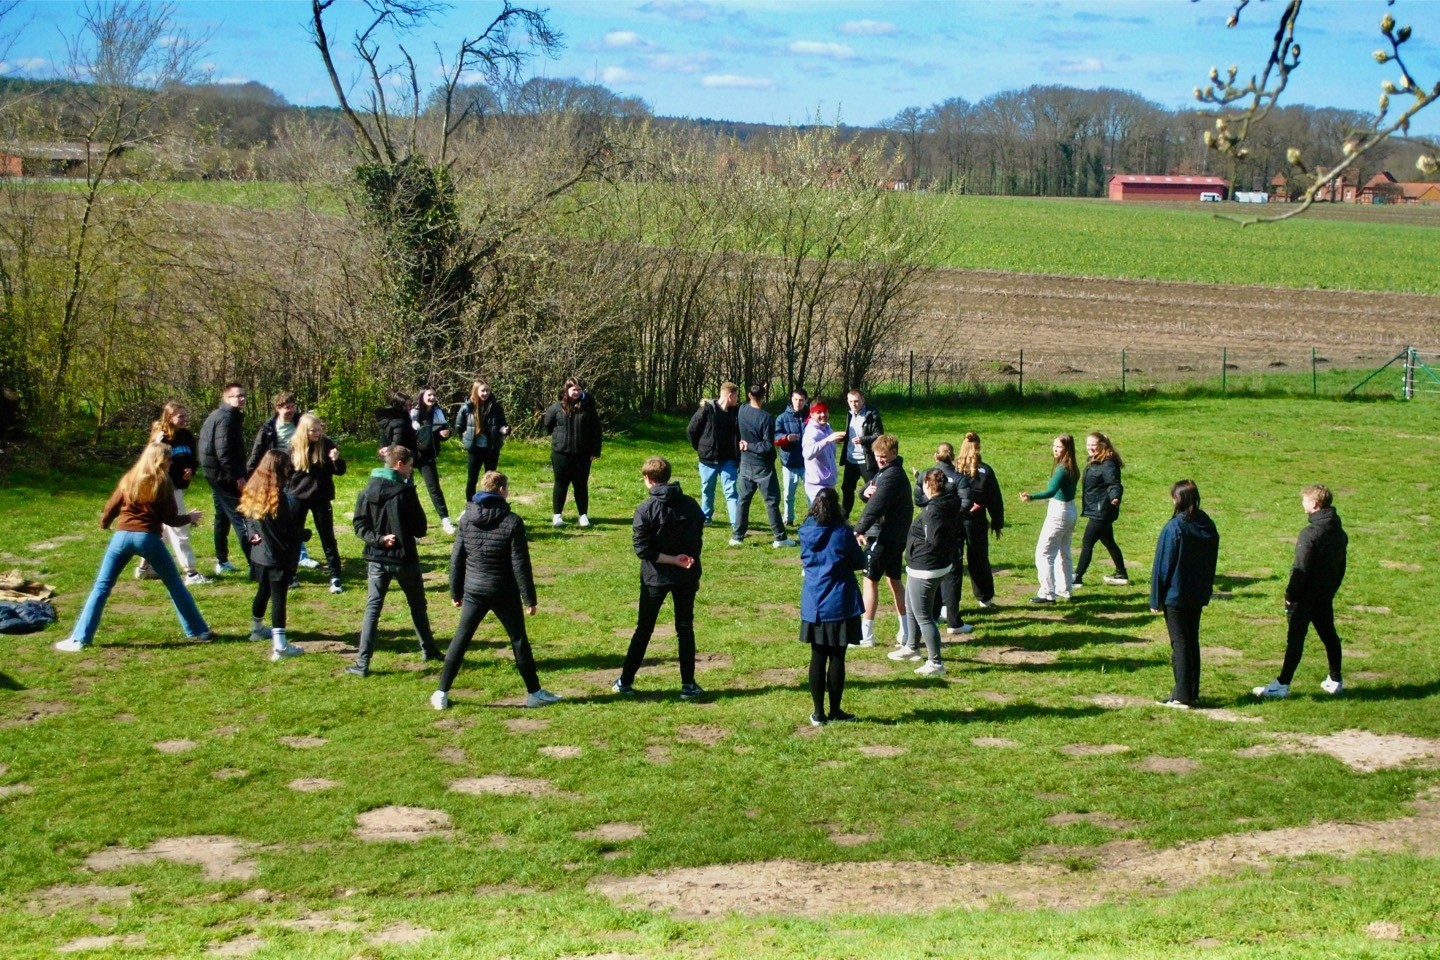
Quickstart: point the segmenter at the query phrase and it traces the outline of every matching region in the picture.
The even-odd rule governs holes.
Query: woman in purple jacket
[[[865,567],[865,556],[839,504],[839,499],[833,487],[820,488],[812,502],[807,521],[798,529],[804,579],[802,588],[800,640],[811,645],[809,682],[814,708],[810,718],[811,726],[821,726],[828,722],[855,720],[854,715],[841,710],[847,646],[860,644],[862,604],[855,574]],[[824,711],[827,692],[830,712]]]

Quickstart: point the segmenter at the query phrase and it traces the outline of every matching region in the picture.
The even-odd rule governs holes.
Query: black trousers
[[[952,561],[952,570],[942,578],[939,590],[932,605],[931,619],[938,622],[940,606],[944,605],[946,612],[946,626],[950,629],[958,629],[965,624],[960,609],[962,590],[964,555],[964,543],[963,539],[958,542]]]
[[[830,717],[840,713],[845,679],[845,659],[847,647],[841,646],[836,647],[819,644],[811,644],[812,653],[809,670],[809,685],[815,714],[826,717],[825,702],[828,695]]]
[[[688,583],[665,586],[654,586],[641,583],[639,609],[636,628],[631,639],[622,670],[622,682],[631,684],[642,663],[661,608],[667,595],[673,595],[675,626],[678,643],[679,665],[682,685],[694,683],[696,644],[694,628],[694,606],[699,583]]]
[[[963,523],[964,539],[969,555],[969,576],[976,602],[989,602],[993,599],[995,592],[994,582],[988,555],[990,530],[988,522],[982,512],[977,519],[965,519]]]
[[[440,482],[436,460],[432,458],[425,462],[417,462],[416,467],[421,474],[433,505],[439,517],[443,519],[448,517],[448,509]]]
[[[562,514],[568,490],[573,484],[575,502],[578,513],[584,515],[588,514],[588,484],[592,461],[588,455],[571,455],[552,450],[551,458],[554,477],[554,484],[552,490],[552,513]]]
[[[1115,539],[1113,532],[1113,519],[1087,518],[1087,524],[1083,533],[1082,546],[1074,571],[1074,577],[1077,581],[1082,577],[1090,564],[1094,547],[1097,540],[1106,547],[1115,569],[1115,576],[1127,577],[1123,555]]]
[[[1180,607],[1167,605],[1164,609],[1165,620],[1172,648],[1172,668],[1174,683],[1169,699],[1193,705],[1198,699],[1200,664],[1199,628],[1203,607]]]
[[[1341,641],[1334,624],[1333,597],[1324,600],[1294,604],[1288,611],[1287,648],[1278,681],[1286,685],[1290,684],[1302,657],[1307,633],[1310,625],[1314,625],[1317,634],[1324,646],[1327,654],[1329,677],[1334,680],[1342,680],[1342,658]]]
[[[252,618],[259,620],[263,620],[268,604],[272,615],[271,624],[272,628],[284,630],[286,626],[288,589],[291,576],[290,572],[282,568],[254,565],[253,569],[257,584],[257,591],[252,603]]]
[[[316,530],[320,540],[331,578],[340,580],[342,569],[334,527],[333,502],[318,500],[316,501],[300,501],[298,522],[303,527],[306,521],[307,514],[313,515]]]
[[[210,483],[214,508],[213,530],[214,538],[214,550],[217,563],[227,562],[229,557],[229,546],[228,541],[230,530],[234,530],[243,555],[248,562],[250,547],[245,519],[238,512],[239,496],[238,492]]]
[[[488,446],[486,447],[473,447],[467,451],[467,468],[466,499],[467,503],[473,498],[480,478],[484,472],[497,470],[500,447]]]
[[[538,676],[527,634],[523,608],[519,597],[513,594],[487,595],[472,595],[467,593],[464,597],[455,634],[446,652],[438,689],[446,692],[450,690],[478,626],[488,612],[493,611],[508,635],[515,658],[515,664],[520,673],[528,694],[540,689]]]
[[[855,501],[857,485],[863,487],[873,478],[874,474],[868,467],[855,464],[846,459],[843,463],[842,484],[842,509],[847,516],[851,513]]]

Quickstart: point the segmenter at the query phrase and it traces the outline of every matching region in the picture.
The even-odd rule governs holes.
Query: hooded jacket
[[[739,408],[727,410],[721,407],[718,401],[705,399],[692,417],[687,427],[687,435],[700,461],[711,464],[736,461],[740,459],[738,418]]]
[[[647,586],[668,586],[699,582],[701,575],[701,552],[703,548],[704,515],[696,501],[683,493],[678,482],[672,482],[651,486],[647,499],[635,509],[632,527],[634,551],[641,561],[641,581]],[[656,562],[661,553],[672,555],[687,554],[696,560],[690,569]]]
[[[366,561],[398,565],[418,560],[415,539],[428,533],[428,522],[413,484],[392,468],[380,467],[372,471],[370,481],[357,498],[353,524],[356,535],[364,541],[363,555]],[[382,538],[390,533],[397,537],[396,546],[388,548],[382,545]]]
[[[455,430],[459,433],[462,447],[468,451],[476,448],[498,450],[503,446],[505,435],[500,431],[509,425],[503,407],[493,396],[483,410],[477,412],[470,400],[460,404],[456,412]]]
[[[803,446],[803,437],[808,419],[808,413],[796,413],[792,407],[788,407],[775,418],[774,428],[777,447],[782,450],[781,461],[784,467],[792,473],[801,473],[805,468],[805,460]],[[790,443],[787,437],[793,433],[798,439]]]
[[[382,449],[396,444],[406,447],[418,455],[418,439],[408,411],[399,406],[376,408],[375,414],[379,444]]]
[[[199,459],[207,480],[217,488],[234,491],[237,481],[248,477],[244,432],[244,412],[238,408],[222,402],[207,418],[202,426],[199,441]]]
[[[1119,504],[1111,502],[1121,500],[1123,496],[1120,468],[1113,458],[1102,461],[1090,461],[1084,468],[1082,479],[1082,514],[1087,518],[1112,521],[1118,518],[1120,511]]]
[[[603,428],[593,399],[588,392],[583,393],[570,412],[566,412],[563,402],[558,400],[547,409],[543,417],[542,426],[545,432],[551,436],[552,452],[573,456],[586,456],[597,458],[601,455]]]
[[[908,568],[921,571],[937,571],[953,566],[957,549],[962,542],[961,534],[959,500],[953,491],[946,487],[937,497],[928,498],[910,526],[906,547]]]
[[[962,516],[969,511],[974,501],[971,478],[955,469],[951,464],[941,461],[936,461],[931,468],[916,472],[913,498],[916,508],[924,507],[929,499],[924,489],[923,478],[928,469],[939,469],[946,475],[945,490],[953,494],[957,502],[957,508]]]
[[[912,500],[902,457],[898,456],[872,477],[875,491],[867,502],[856,524],[856,531],[883,544],[899,547],[905,543],[913,512]]]
[[[1348,539],[1338,515],[1333,508],[1322,508],[1309,514],[1309,521],[1297,538],[1294,561],[1285,593],[1286,602],[1293,603],[1330,602],[1342,583],[1346,570]]]
[[[981,461],[977,466],[976,475],[970,479],[973,502],[977,502],[982,506],[980,511],[965,514],[966,523],[988,521],[990,528],[997,532],[1005,527],[1003,495],[996,475],[989,465]]]
[[[822,527],[812,516],[800,526],[797,534],[800,544],[803,579],[801,602],[801,620],[810,623],[841,621],[862,615],[863,607],[855,573],[865,567],[865,555],[855,538],[855,531],[846,522]]]
[[[247,518],[247,529],[250,534],[259,536],[260,540],[251,547],[250,561],[255,565],[288,570],[292,575],[298,564],[301,540],[308,540],[308,532],[299,521],[299,514],[292,497],[283,492],[278,499],[277,512],[274,516],[258,519]]]
[[[450,592],[452,600],[459,601],[467,596],[475,598],[519,595],[525,606],[535,606],[537,599],[524,521],[512,511],[504,497],[492,492],[479,491],[468,504],[459,524],[451,555]]]
[[[1150,607],[1157,610],[1163,607],[1203,607],[1209,603],[1213,590],[1220,538],[1214,523],[1203,510],[1196,509],[1192,517],[1176,514],[1163,526],[1157,542],[1151,573]]]

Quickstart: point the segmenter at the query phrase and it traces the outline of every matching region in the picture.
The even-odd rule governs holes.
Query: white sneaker
[[[456,532],[456,527],[449,517],[444,517],[441,521],[441,525],[443,530],[447,535],[454,536]],[[319,566],[317,562],[312,561],[312,563],[307,565]],[[302,560],[302,565],[305,565]]]
[[[558,528],[565,526],[565,522],[561,514],[554,514],[552,517],[552,526]]]
[[[784,548],[797,547],[799,543],[793,539],[787,537],[782,539],[775,540],[771,543],[773,548]]]
[[[907,661],[913,659],[920,659],[916,651],[913,647],[905,646],[901,646],[887,653],[887,658],[896,661]]]
[[[994,605],[994,600],[988,601],[976,601],[977,608],[990,610]]]
[[[72,637],[55,643],[52,647],[57,651],[69,653],[81,652],[90,646]]]
[[[588,518],[588,514],[581,514],[578,518],[578,526],[581,528],[590,528],[592,525],[590,519]]]
[[[156,580],[160,578],[151,567],[144,565],[137,565],[135,572],[135,579],[140,580]]]
[[[1320,684],[1322,690],[1329,695],[1339,695],[1343,689],[1343,680],[1335,680],[1327,676]]]
[[[197,571],[184,574],[184,582],[186,586],[201,586],[213,583],[212,579],[204,576]]]
[[[862,638],[858,644],[859,647],[873,648],[876,645],[873,637],[866,637],[862,636]]]
[[[946,635],[960,635],[972,633],[974,629],[973,625],[968,623],[962,623],[960,627],[956,628],[947,628]]]
[[[1061,599],[1068,601],[1072,599],[1072,594],[1068,590],[1063,592],[1057,592],[1056,596]]]
[[[448,695],[446,691],[437,690],[430,696],[430,704],[436,710],[444,710],[448,708],[449,704]]]
[[[1102,577],[1104,584],[1114,586],[1126,586],[1130,585],[1129,577],[1116,575]]]
[[[238,573],[240,569],[228,561],[216,562],[214,570],[216,575],[219,576]]]
[[[743,539],[734,537],[732,536],[728,541],[728,546],[734,547],[743,546]]]
[[[320,561],[308,556],[298,560],[298,566],[307,569],[315,569],[320,567]]]
[[[287,643],[285,646],[273,650],[270,658],[273,662],[277,662],[283,659],[299,656],[305,652],[304,649]]]
[[[946,668],[942,661],[928,660],[914,671],[917,675],[928,677],[944,675]]]
[[[344,592],[344,588],[341,582],[338,578],[332,578],[329,587],[329,592],[332,594],[339,594]]]
[[[1274,699],[1284,698],[1288,696],[1289,692],[1289,685],[1279,683],[1278,681],[1272,681],[1264,686],[1253,688],[1252,692],[1256,696],[1261,698]]]
[[[526,708],[535,708],[547,706],[560,702],[563,698],[558,695],[549,692],[542,688],[534,692],[527,695],[525,702]]]

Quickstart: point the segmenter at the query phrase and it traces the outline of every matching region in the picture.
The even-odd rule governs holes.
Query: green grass
[[[796,642],[797,558],[762,545],[727,550],[723,528],[710,530],[697,624],[708,703],[679,702],[672,638],[657,635],[632,700],[606,693],[633,625],[637,572],[628,533],[644,455],[669,453],[687,490],[696,486],[679,419],[650,420],[608,443],[593,482],[595,531],[549,529],[547,449],[511,443],[502,460],[531,531],[542,602],[530,628],[543,683],[568,699],[540,713],[493,704],[522,692],[498,625],[484,623],[445,716],[427,706],[436,669],[418,669],[402,600],[392,593],[371,678],[343,677],[344,653],[318,651],[276,666],[245,637],[252,586],[238,578],[196,591],[221,643],[185,645],[159,584],[122,580],[91,652],[67,658],[48,649],[74,621],[107,538],[92,523],[119,470],[95,467],[66,476],[9,476],[0,491],[0,562],[57,585],[61,625],[38,635],[6,638],[0,693],[0,784],[33,787],[0,799],[0,957],[40,957],[81,936],[144,934],[143,945],[111,949],[112,956],[199,956],[208,945],[258,933],[261,957],[496,956],[910,957],[1162,957],[1207,943],[1206,956],[1431,956],[1440,937],[1435,859],[1395,854],[1314,857],[1079,909],[949,909],[926,913],[685,920],[611,902],[587,886],[601,876],[779,859],[812,862],[818,879],[834,861],[1017,864],[1052,844],[1075,877],[1102,877],[1099,845],[1116,838],[1154,848],[1254,831],[1402,817],[1440,773],[1425,764],[1361,774],[1322,754],[1238,755],[1279,733],[1324,734],[1350,729],[1440,739],[1440,662],[1427,637],[1440,617],[1432,476],[1438,429],[1433,405],[1291,399],[1095,400],[1076,405],[885,413],[912,468],[936,442],[976,428],[1006,490],[1011,524],[994,549],[1002,608],[973,616],[977,633],[951,651],[945,681],[922,681],[878,651],[853,651],[846,704],[863,722],[810,735],[802,678],[807,652]],[[1037,619],[1022,601],[1035,589],[1031,555],[1044,508],[1017,500],[1046,477],[1050,436],[1104,428],[1126,456],[1126,509],[1117,529],[1136,585],[1084,588],[1056,621]],[[1105,710],[1089,699],[1100,693],[1155,699],[1171,684],[1164,626],[1145,609],[1150,547],[1169,510],[1168,484],[1193,476],[1222,534],[1220,597],[1205,618],[1204,701],[1262,721],[1231,723],[1144,706]],[[1317,692],[1325,658],[1313,635],[1289,702],[1252,703],[1247,689],[1272,677],[1284,645],[1279,600],[1298,528],[1300,485],[1329,481],[1351,537],[1350,573],[1337,604],[1347,651],[1347,693],[1336,701]],[[84,858],[105,848],[208,833],[252,842],[258,877],[207,882],[196,867],[160,861],[91,874]],[[364,597],[357,539],[341,535],[349,592],[331,597],[313,573],[291,598],[291,637],[354,643]],[[351,836],[357,813],[394,803],[447,811],[456,835],[412,844],[363,842]],[[568,795],[530,798],[449,793],[450,780],[491,774],[546,778]],[[88,883],[137,885],[130,904],[43,908],[45,887]],[[442,637],[456,621],[441,584],[449,544],[437,536],[425,545],[431,613]],[[415,946],[367,945],[366,937],[400,919],[437,932]],[[336,510],[352,504],[373,452],[354,446]],[[1145,773],[1136,762],[1150,756],[1193,758],[1200,768],[1189,774]],[[575,835],[617,821],[644,827],[640,839],[607,842]],[[1095,812],[1129,822],[1117,829],[1045,821],[1061,812]],[[1052,663],[988,663],[1004,648],[1054,655]],[[457,504],[464,470],[454,449],[444,463],[447,494]],[[1061,746],[1123,743],[1127,753],[1072,758]],[[316,913],[355,927],[312,931],[284,925]],[[301,776],[337,780],[334,790],[298,794],[286,786]],[[1364,932],[1373,921],[1398,923],[1405,939],[1381,942]],[[298,751],[276,741],[297,734],[327,738],[326,746]],[[181,737],[198,743],[190,753],[163,755],[152,744]],[[548,720],[542,731],[511,732],[506,720]],[[540,746],[580,746],[580,758],[548,757]],[[1017,741],[1010,750],[973,746],[976,736]],[[860,846],[835,845],[832,833],[869,834]],[[892,758],[859,753],[875,745],[904,749]],[[198,537],[202,563],[211,557],[207,528]]]

